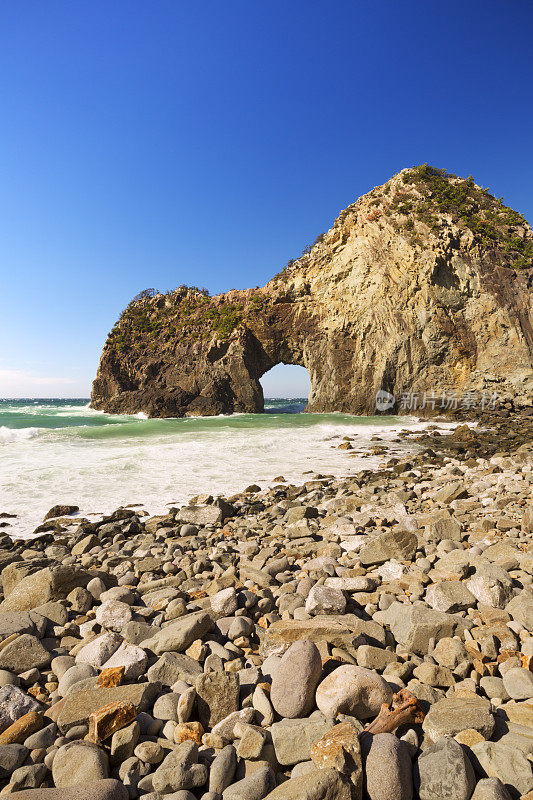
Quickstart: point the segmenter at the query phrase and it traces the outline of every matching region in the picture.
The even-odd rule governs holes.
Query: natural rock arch
[[[304,366],[298,365],[288,365],[281,362],[261,376],[260,382],[265,400],[270,399],[274,400],[278,399],[289,400],[301,400],[305,399],[306,403],[310,392],[310,380],[308,371]]]
[[[424,167],[404,171],[352,204],[300,259],[290,264],[263,288],[231,291],[213,298],[195,288],[182,287],[168,294],[152,293],[132,301],[111,332],[104,347],[92,394],[92,407],[120,413],[145,412],[152,416],[206,415],[264,410],[260,377],[279,362],[306,367],[311,381],[308,410],[374,414],[376,392],[383,388],[398,397],[404,392],[490,390],[515,403],[530,404],[533,391],[533,310],[531,301],[533,233],[526,221],[473,183]]]

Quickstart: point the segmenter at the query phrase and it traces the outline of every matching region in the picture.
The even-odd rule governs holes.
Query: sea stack
[[[516,408],[530,404],[533,393],[533,305],[530,292],[533,273],[533,230],[523,217],[468,178],[464,179],[426,165],[403,170],[341,212],[333,226],[262,288],[231,291],[212,297],[204,290],[183,286],[169,293],[143,292],[128,305],[107,338],[92,391],[92,408],[121,413],[143,412],[154,417],[210,415],[264,410],[260,377],[279,362],[306,366],[311,382],[308,411],[375,414],[377,391],[384,390],[398,400],[406,392],[488,392]]]

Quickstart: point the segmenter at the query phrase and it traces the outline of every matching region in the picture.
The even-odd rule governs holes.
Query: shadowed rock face
[[[530,405],[533,392],[533,304],[531,300],[533,233],[526,220],[471,182],[425,167],[403,171],[347,208],[309,250],[262,288],[228,292],[211,298],[195,288],[183,287],[165,295],[157,293],[133,300],[107,338],[92,392],[92,407],[112,412],[129,413],[143,412],[156,417],[263,411],[262,375],[278,363],[298,364],[307,368],[311,383],[308,411],[340,411],[359,414],[374,413],[376,392],[383,388],[399,398],[403,392],[493,392],[517,405]]]

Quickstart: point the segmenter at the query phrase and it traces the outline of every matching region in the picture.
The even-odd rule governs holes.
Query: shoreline
[[[312,797],[360,798],[363,781],[379,797],[407,798],[438,780],[445,796],[467,797],[490,781],[518,798],[533,790],[531,731],[533,727],[533,416],[488,414],[475,429],[461,423],[450,436],[431,429],[406,435],[419,452],[389,458],[381,467],[342,478],[315,476],[297,486],[280,481],[266,490],[256,485],[225,499],[201,495],[159,517],[138,515],[135,508],[121,508],[105,518],[19,542],[0,534],[0,745],[0,785],[8,791],[34,790],[20,800],[60,800],[62,787],[93,787],[94,798],[161,800],[175,792],[190,792],[186,800],[228,800],[248,796],[278,800]],[[42,789],[56,786],[58,794],[40,795]]]
[[[410,449],[410,440],[399,435],[402,429],[420,431],[432,423],[412,417],[363,419],[332,415],[313,417],[299,414],[281,413],[216,420],[158,421],[106,420],[95,423],[91,417],[87,427],[78,427],[86,420],[68,408],[57,415],[54,407],[50,416],[45,407],[42,411],[44,424],[51,426],[30,441],[11,442],[2,448],[4,477],[0,482],[5,485],[0,511],[19,515],[16,519],[0,525],[15,538],[32,538],[50,507],[58,502],[79,507],[80,512],[72,523],[80,522],[80,516],[93,520],[131,502],[141,503],[149,514],[162,514],[169,504],[182,504],[199,491],[224,496],[238,492],[253,480],[266,489],[281,470],[292,484],[302,483],[312,471],[343,477],[381,462],[378,445],[394,441],[389,452]],[[350,453],[337,446],[346,447],[344,437],[351,438]],[[24,439],[25,429],[20,429],[18,439]],[[29,424],[36,424],[35,416],[28,418]],[[451,426],[439,423],[443,429]]]

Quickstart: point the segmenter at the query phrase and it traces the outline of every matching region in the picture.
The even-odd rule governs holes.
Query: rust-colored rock
[[[42,712],[31,711],[24,715],[14,722],[0,734],[0,745],[15,744],[22,744],[27,737],[41,729],[44,725]]]
[[[87,740],[98,744],[110,738],[115,732],[128,725],[137,717],[137,710],[134,704],[117,701],[109,704],[90,714],[89,719],[89,731],[86,737]]]
[[[204,734],[204,729],[200,722],[195,721],[191,722],[181,723],[174,729],[174,740],[178,745],[186,741],[193,741],[199,745],[202,744],[202,737]]]
[[[119,686],[122,683],[125,671],[125,666],[117,666],[119,667],[114,667],[103,669],[98,678],[97,682],[97,686],[106,688]]]
[[[383,703],[380,711],[378,715],[363,733],[368,734],[374,734],[392,732],[397,729],[400,725],[404,724],[423,723],[425,715],[421,705],[417,698],[405,688],[393,695],[392,701],[390,705]]]

